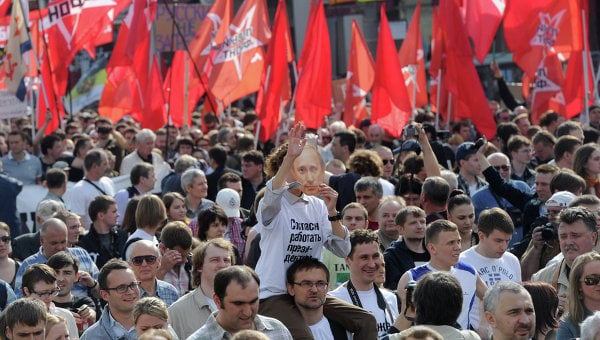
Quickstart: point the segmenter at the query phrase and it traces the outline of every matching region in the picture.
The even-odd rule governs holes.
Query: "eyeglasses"
[[[294,282],[294,284],[299,286],[302,288],[307,290],[313,288],[311,287],[316,287],[318,290],[323,291],[328,287],[328,282],[324,281],[319,281],[315,282],[309,281],[303,281],[301,282]]]
[[[120,294],[124,294],[130,289],[134,291],[139,288],[140,281],[134,281],[133,282],[127,285],[128,284],[123,284],[116,287],[110,288],[105,288],[103,289],[107,291],[114,290]]]
[[[47,297],[52,297],[57,296],[60,291],[59,287],[55,289],[50,291],[42,292],[37,292],[32,290],[31,292],[42,298]]]
[[[2,236],[1,238],[0,236],[0,241],[4,243],[10,243],[11,239],[11,237],[9,236]]]
[[[492,167],[498,171],[502,170],[503,171],[508,171],[510,170],[510,166],[506,165],[502,165],[498,166],[494,166]]]
[[[131,261],[135,266],[140,266],[142,265],[144,261],[149,265],[151,265],[155,263],[157,259],[157,256],[151,255],[147,255],[143,256],[137,256],[132,258]]]
[[[388,163],[390,164],[394,164],[394,160],[392,159],[383,159],[382,161],[384,165],[387,165]]]
[[[600,275],[598,274],[591,274],[587,276],[581,281],[587,286],[594,286],[599,284],[600,282]]]

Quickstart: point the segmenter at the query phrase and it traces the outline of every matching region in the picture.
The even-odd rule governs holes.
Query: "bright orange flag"
[[[332,74],[330,41],[328,29],[322,0],[319,0],[315,6],[311,0],[311,8],[309,16],[307,30],[302,50],[298,64],[299,77],[296,90],[296,113],[295,118],[296,122],[303,121],[306,127],[314,129],[318,128],[322,126],[324,117],[330,114],[331,110],[332,87],[331,82]]]
[[[420,26],[421,1],[419,1],[415,10],[405,38],[402,44],[398,54],[407,90],[413,109],[427,105],[427,92],[425,70],[424,56]]]
[[[381,6],[381,17],[378,41],[372,99],[372,108],[371,121],[379,125],[383,128],[395,138],[399,138],[410,116],[411,110],[411,104],[406,90],[401,67],[385,10],[385,2]]]
[[[258,91],[264,63],[264,54],[263,47],[271,37],[267,8],[265,0],[245,0],[231,24],[223,43],[219,45],[212,60],[212,68],[209,77],[209,84],[210,90],[215,97],[222,101],[236,100],[245,95]]]
[[[348,127],[356,124],[366,117],[366,105],[365,97],[371,89],[374,81],[375,74],[373,59],[356,20],[352,21],[352,33],[347,75],[346,80],[345,106],[343,116],[343,120]]]
[[[457,5],[454,0],[440,0],[439,10],[441,25],[446,34],[446,76],[444,82],[448,89],[452,94],[452,103],[458,104],[458,110],[452,114],[451,120],[458,120],[462,118],[467,118],[471,120],[479,132],[489,137],[496,135],[496,126],[478,75],[473,62],[473,55],[464,24]]]
[[[469,0],[463,2],[462,8],[464,12],[465,23],[468,35],[472,38],[476,57],[479,62],[483,63],[486,56],[492,44],[499,26],[503,18],[506,5],[506,0]]]
[[[503,24],[506,42],[509,48],[513,53],[513,59],[517,65],[525,71],[532,80],[538,68],[544,57],[558,54],[561,60],[567,60],[571,51],[578,51],[582,49],[581,17],[581,9],[578,1],[550,0],[538,0],[534,1],[510,1],[506,13]]]
[[[291,55],[287,48],[291,48],[291,36],[286,5],[284,0],[280,0],[278,6],[275,16],[272,29],[272,38],[267,50],[265,68],[262,76],[261,83],[257,98],[256,109],[261,125],[259,136],[260,140],[265,142],[275,135],[280,118],[280,111],[284,100],[289,100],[291,97],[291,88],[288,64],[288,55]],[[293,57],[293,50],[291,54]]]

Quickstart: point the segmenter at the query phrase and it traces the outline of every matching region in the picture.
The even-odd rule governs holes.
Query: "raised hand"
[[[304,136],[305,127],[301,122],[292,127],[289,132],[288,147],[287,156],[291,157],[294,159],[299,156],[302,152],[306,143],[306,140]]]

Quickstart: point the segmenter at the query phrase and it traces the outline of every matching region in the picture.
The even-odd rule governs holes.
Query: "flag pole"
[[[451,111],[452,103],[452,94],[450,91],[448,94],[448,102],[447,113],[446,130],[449,130],[450,126]]]
[[[441,113],[440,110],[440,106],[441,98],[440,100],[441,90],[441,80],[442,74],[441,69],[442,68],[438,69],[437,83],[436,96],[436,101],[437,113],[435,123],[436,130],[440,129],[439,128],[439,117]]]
[[[189,104],[187,99],[189,95],[189,59],[186,54],[185,56],[184,54],[184,87],[184,120],[183,124],[188,125],[189,118],[189,114],[188,112],[189,108],[188,106]],[[172,72],[171,72],[171,78],[172,76]]]
[[[28,23],[28,18],[25,14],[23,8],[22,3],[20,3],[21,14],[23,18],[25,28],[28,38],[31,43],[32,50],[34,54],[34,58],[38,72],[44,100],[47,110],[49,110],[49,102],[47,93],[45,88],[42,74],[37,52],[34,44],[31,38],[31,34]],[[21,1],[19,0],[13,0],[13,6],[16,1]],[[42,38],[46,47],[45,38]],[[57,112],[59,117],[58,118],[60,123],[60,114]],[[38,20],[43,21],[43,18]],[[57,106],[57,110],[58,112],[58,104]],[[36,129],[34,125],[34,130]],[[34,115],[32,112],[32,116]]]
[[[590,92],[588,80],[588,54],[589,56],[588,43],[586,37],[587,36],[586,27],[586,16],[585,9],[582,9],[581,16],[582,14],[582,27],[584,50],[583,57],[584,89],[584,102],[583,104],[586,120],[589,124],[590,119],[589,114],[589,109],[588,105],[590,96]]]

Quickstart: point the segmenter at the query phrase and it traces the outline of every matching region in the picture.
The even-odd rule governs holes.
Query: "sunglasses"
[[[503,170],[501,171],[506,171],[510,170],[510,167],[507,165],[502,165],[500,166],[494,166],[493,168],[497,170],[498,171]]]
[[[142,265],[144,261],[149,265],[151,265],[155,263],[157,259],[157,256],[151,255],[147,255],[143,256],[137,256],[132,258],[131,261],[135,266],[140,266]]]
[[[11,239],[11,237],[9,236],[2,236],[1,238],[0,236],[0,241],[4,243],[10,243]]]
[[[394,162],[394,160],[392,159],[383,159],[382,161],[384,165],[387,165],[389,162],[389,164],[393,164]]]
[[[584,284],[587,286],[594,286],[599,284],[600,282],[600,274],[590,274],[583,279]]]

